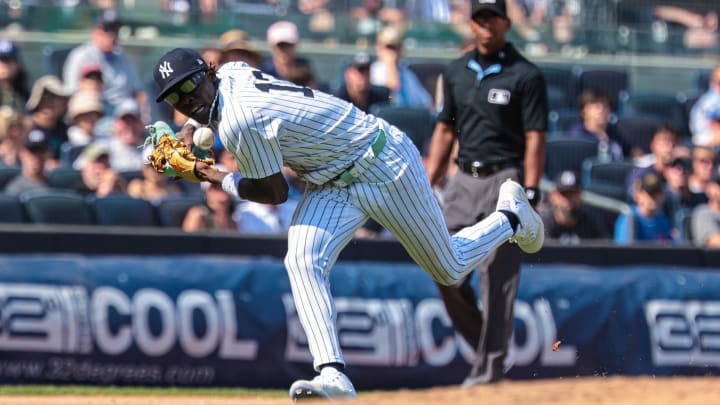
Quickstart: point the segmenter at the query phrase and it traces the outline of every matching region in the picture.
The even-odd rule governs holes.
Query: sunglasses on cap
[[[179,84],[180,85],[175,86],[175,90],[168,93],[164,100],[171,105],[174,105],[178,103],[182,94],[189,94],[195,91],[200,83],[202,82],[205,77],[205,71],[199,71],[194,74],[184,81]]]

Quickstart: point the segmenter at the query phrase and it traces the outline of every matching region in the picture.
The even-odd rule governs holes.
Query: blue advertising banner
[[[215,256],[184,256],[160,257],[61,255],[0,255],[0,383],[106,384],[121,385],[287,387],[293,380],[313,376],[309,350],[292,301],[288,280],[280,260]],[[515,328],[508,377],[517,379],[603,374],[718,374],[720,366],[720,271],[642,266],[602,268],[561,264],[525,265],[515,307]],[[470,369],[473,351],[455,334],[432,280],[414,264],[356,262],[336,264],[331,279],[338,315],[338,327],[349,373],[358,390],[459,384]]]

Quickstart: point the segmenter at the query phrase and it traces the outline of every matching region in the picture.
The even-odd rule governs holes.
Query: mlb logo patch
[[[507,105],[509,104],[511,98],[511,94],[508,90],[500,89],[491,89],[488,94],[488,102],[492,104]]]

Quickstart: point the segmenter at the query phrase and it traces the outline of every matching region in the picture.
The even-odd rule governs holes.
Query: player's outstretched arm
[[[218,170],[215,166],[208,165],[204,162],[200,161],[196,163],[195,171],[197,176],[206,181],[222,185],[224,190],[232,194],[236,194],[239,198],[261,203],[276,204],[281,204],[287,200],[289,188],[287,183],[281,172],[276,173],[270,176],[260,179],[254,179],[242,178],[236,173],[230,173]]]

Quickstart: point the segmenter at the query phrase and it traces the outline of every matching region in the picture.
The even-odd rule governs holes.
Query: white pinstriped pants
[[[504,214],[494,213],[475,225],[465,228],[452,236],[448,234],[441,210],[431,188],[419,154],[414,144],[395,127],[386,127],[387,144],[374,163],[359,163],[363,171],[358,181],[345,188],[328,185],[309,185],[295,212],[288,236],[289,247],[285,262],[298,315],[307,337],[315,368],[330,362],[344,363],[336,328],[336,314],[330,290],[329,274],[341,251],[351,240],[355,231],[371,217],[392,233],[402,244],[414,260],[435,280],[443,284],[452,285],[464,278],[491,251],[509,239],[512,234],[511,226]]]

